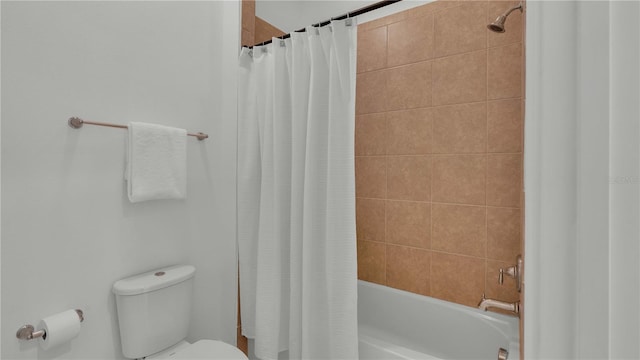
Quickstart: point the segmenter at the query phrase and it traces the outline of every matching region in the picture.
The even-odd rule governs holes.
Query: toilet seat
[[[194,360],[198,359],[205,360],[247,360],[247,358],[243,352],[237,348],[224,342],[213,340],[200,340],[192,344],[181,347],[174,352],[146,358],[149,359],[161,359],[184,360]]]

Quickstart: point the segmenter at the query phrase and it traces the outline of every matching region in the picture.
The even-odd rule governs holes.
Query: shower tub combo
[[[363,281],[358,281],[359,356],[360,360],[379,359],[413,359],[482,359],[497,360],[500,349],[507,350],[510,359],[519,359],[519,319],[515,317],[480,310]],[[504,351],[500,356],[505,357]]]
[[[519,359],[519,321],[516,317],[487,312],[469,307],[358,280],[359,360],[413,360],[436,359],[455,359],[492,360],[499,359],[498,354],[501,348],[509,353],[508,359]],[[249,359],[258,359],[254,353],[254,339],[249,339]],[[280,352],[278,359],[289,359],[288,351]],[[503,352],[503,359],[507,358]]]

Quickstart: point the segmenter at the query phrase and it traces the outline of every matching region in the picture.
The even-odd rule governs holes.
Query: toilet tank
[[[186,338],[191,314],[193,279],[195,267],[187,265],[177,265],[148,272],[117,281],[113,286],[113,291],[115,295],[123,355],[128,358],[140,358],[148,356],[174,345]]]

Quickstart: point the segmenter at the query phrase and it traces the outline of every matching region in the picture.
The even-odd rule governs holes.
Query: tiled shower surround
[[[489,297],[507,301],[518,301],[512,279],[506,278],[504,286],[497,285],[498,268],[512,265],[521,248],[521,216],[523,108],[523,22],[520,12],[513,12],[507,20],[505,33],[497,34],[487,30],[486,25],[517,2],[509,1],[439,1],[360,25],[358,32],[356,128],[356,179],[358,251],[358,275],[360,279],[475,307],[484,292]],[[242,44],[249,45],[281,33],[259,34],[254,1],[243,1]],[[238,346],[246,352],[246,339],[241,335],[238,327]]]
[[[521,253],[521,238],[523,119],[523,33],[522,14],[513,12],[507,20],[505,34],[489,32],[485,26],[517,1],[438,1],[360,25],[358,35],[356,110],[356,177],[358,253],[358,275],[360,279],[475,307],[483,295],[505,301],[518,301],[512,278],[506,279],[503,286],[497,284],[499,268],[513,265],[516,255]]]

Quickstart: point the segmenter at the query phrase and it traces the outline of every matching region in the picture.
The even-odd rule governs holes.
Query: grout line
[[[414,65],[421,63],[428,62],[432,62],[438,60],[442,60],[453,57],[467,55],[478,52],[484,51],[489,52],[488,50],[494,50],[500,48],[518,45],[519,43],[522,47],[522,43],[519,40],[508,44],[502,44],[490,47],[485,44],[485,47],[468,51],[453,54],[449,54],[442,56],[434,56],[429,58],[414,60],[410,62],[389,66],[388,55],[388,44],[389,40],[387,31],[387,40],[386,38],[387,45],[385,57],[386,63],[384,67],[360,71],[356,74],[363,74],[383,71],[384,70],[391,70],[403,67]],[[434,40],[435,43],[435,37]]]
[[[435,55],[436,34],[435,29],[436,19],[435,14],[432,14],[432,32],[433,36],[432,47],[431,52],[432,50],[432,55],[436,56]],[[430,89],[431,91],[431,105],[433,108],[434,104],[434,93],[433,88],[434,90],[433,73],[433,64],[432,62],[430,71],[431,77]],[[431,140],[433,140],[433,119],[432,122],[432,130],[431,134],[432,138]],[[435,58],[431,58],[432,61]]]
[[[487,298],[492,296],[485,294],[487,293],[488,277],[488,259],[486,258],[484,258],[484,281],[483,292]]]
[[[487,54],[491,50],[517,45],[524,46],[522,41],[516,41],[506,44],[502,44],[494,46],[488,46],[488,44],[481,48],[453,54],[449,54],[441,56],[436,56],[425,59],[416,60],[406,63],[389,66],[388,59],[385,67],[384,67],[356,72],[356,74],[364,74],[379,71],[385,70],[396,69],[401,67],[408,66],[430,61],[441,60],[456,56],[468,55],[474,53],[482,51],[487,51]],[[388,55],[388,47],[387,49],[387,57]],[[435,43],[435,37],[434,40]]]
[[[430,203],[429,207],[430,211],[429,217],[430,221],[429,238],[429,244],[428,248],[429,252],[429,277],[428,275],[429,283],[429,294],[431,294],[431,288],[432,262],[432,257],[431,252],[433,248],[433,228],[434,224],[433,219],[433,203]],[[431,176],[432,178],[432,173]],[[431,186],[432,188],[432,183]]]
[[[486,33],[485,39],[486,43],[486,65],[485,73],[486,79],[485,83],[486,91],[486,96],[485,117],[486,133],[485,150],[486,154],[485,167],[485,216],[484,237],[485,241],[484,262],[484,279],[483,294],[486,294],[487,290],[487,286],[488,276],[487,277],[488,265],[487,259],[488,251],[488,195],[487,197],[488,189],[488,166],[489,158],[488,160],[489,146],[489,73],[489,40],[490,34]],[[489,3],[485,7],[485,20],[490,16],[488,14],[489,10]]]
[[[387,154],[388,152],[388,137],[389,131],[387,111],[384,114],[384,128],[385,132],[384,137],[385,170],[385,199],[383,205],[383,212],[384,230],[383,234],[384,248],[383,280],[383,281],[386,286],[388,283],[387,279],[388,265],[388,260],[387,217],[387,202],[386,200],[388,196],[388,173],[387,168],[389,163]],[[389,27],[385,25],[386,29],[386,34],[385,67],[388,65],[388,51]],[[386,85],[386,77],[385,79],[385,87]]]
[[[464,258],[471,259],[486,261],[490,261],[505,262],[504,260],[493,259],[487,258],[481,256],[477,256],[452,252],[443,250],[432,249],[428,249],[416,246],[409,245],[403,244],[387,243],[386,246],[396,246],[405,248],[409,249],[427,251],[432,254],[436,253],[437,254],[441,254],[455,256],[459,256]],[[383,244],[378,241],[369,241],[371,242],[381,244]],[[367,241],[369,240],[364,240]]]
[[[424,204],[430,204],[441,205],[456,206],[477,207],[481,207],[489,209],[500,209],[519,210],[523,210],[519,207],[502,206],[492,205],[471,204],[459,203],[441,202],[439,201],[415,200],[395,199],[366,197],[358,196],[357,199],[372,200],[376,201],[395,202],[415,203]]]
[[[388,270],[388,254],[387,223],[387,202],[386,200],[388,196],[388,186],[389,188],[388,179],[388,165],[389,161],[387,156],[385,156],[385,192],[384,196],[385,200],[384,207],[384,219],[385,223],[384,228],[384,235],[385,233],[384,239],[385,243],[384,248],[384,257],[385,255],[384,264],[384,273],[383,271],[384,277],[383,279],[386,286],[388,283],[387,278],[388,278],[387,274]]]
[[[487,50],[486,57],[486,98],[485,115],[486,135],[485,148],[487,155],[485,166],[485,224],[484,229],[485,249],[484,253],[485,261],[484,291],[486,294],[487,288],[487,277],[488,265],[487,261],[488,253],[488,202],[488,164],[489,160],[488,156],[489,152],[489,50],[489,37],[492,35],[487,32],[485,37]],[[488,1],[485,10],[485,19],[489,19],[489,4]]]
[[[432,201],[429,205],[429,262],[428,277],[429,285],[428,292],[431,296],[433,292],[432,287],[433,282],[432,277],[433,258],[431,250],[433,247],[433,204]],[[436,34],[435,28],[436,26],[436,17],[434,12],[432,15],[432,32],[433,36],[431,53],[433,57],[431,58],[432,62],[430,68],[430,90],[431,98],[430,100],[431,108],[434,108],[434,95],[433,66],[435,54]],[[430,167],[429,176],[429,201],[433,200],[433,182],[434,164],[433,157],[429,157],[429,162]],[[431,110],[430,117],[430,127],[429,151],[433,151],[435,120],[433,114],[433,110]]]
[[[431,203],[430,208],[430,232],[429,245],[430,250],[433,246],[432,247],[433,235],[433,198],[434,168],[434,164],[433,157],[430,157],[429,162],[430,169],[429,174],[429,182],[430,180],[429,188],[430,186],[429,193],[429,202]],[[432,135],[433,133],[433,120],[432,122]]]
[[[404,112],[418,110],[436,109],[438,108],[458,106],[479,104],[483,103],[503,101],[514,100],[524,100],[522,96],[513,96],[515,97],[510,97],[495,99],[488,99],[477,101],[457,103],[426,106],[420,107],[416,107],[400,109],[371,112],[356,114],[356,117],[361,116],[374,115],[384,113],[391,113]],[[433,100],[433,90],[432,92],[432,102]]]
[[[413,154],[382,154],[360,155],[355,155],[355,157],[360,158],[365,158],[388,157],[423,157],[427,156],[434,157],[440,157],[463,156],[486,156],[509,155],[521,155],[523,152],[493,152],[489,153],[481,152],[475,153],[435,153]]]
[[[432,296],[432,283],[433,285],[432,276],[433,257],[432,254],[431,249],[433,249],[433,210],[433,185],[434,163],[432,155],[429,159],[429,198],[431,202],[429,206],[430,212],[429,216],[430,222],[429,245],[429,263],[428,276],[427,278],[429,283],[428,294]],[[432,152],[433,149],[434,129],[435,119],[430,115],[430,123],[431,127],[430,131],[429,148]],[[431,104],[433,107],[433,65],[431,68]],[[435,46],[435,14],[432,21],[434,28],[434,48]]]
[[[484,228],[485,242],[485,257],[484,291],[486,294],[487,286],[487,267],[488,245],[488,185],[489,145],[489,97],[490,99],[489,89],[489,34],[485,37],[486,45],[486,65],[485,74],[486,78],[485,82],[486,90],[485,122],[486,128],[486,136],[485,149],[486,153],[485,162],[485,224]],[[488,3],[485,9],[485,19],[487,19],[489,15],[488,14],[489,8]]]
[[[506,263],[510,263],[511,262],[502,260],[484,257],[452,252],[443,250],[434,249],[430,249],[409,245],[405,244],[391,243],[384,243],[377,241],[362,240],[374,243],[386,245],[385,250],[386,252],[386,247],[391,246],[403,247],[404,248],[416,250],[426,251],[432,254],[435,253],[447,255],[458,256],[466,258],[471,259],[481,260],[486,262],[490,261]]]

